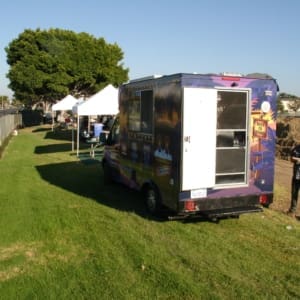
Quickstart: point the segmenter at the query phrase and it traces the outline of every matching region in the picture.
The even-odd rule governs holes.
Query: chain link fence
[[[17,109],[9,109],[5,110],[0,110],[0,148],[4,142],[13,131],[21,126],[22,126],[22,116]]]

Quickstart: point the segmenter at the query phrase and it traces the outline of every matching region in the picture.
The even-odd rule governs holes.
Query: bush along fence
[[[0,114],[0,148],[2,148],[4,144],[8,137],[12,134],[14,130],[22,126],[22,115],[16,110],[2,110]]]
[[[300,143],[300,118],[298,117],[289,117],[283,118],[279,117],[277,120],[277,126],[276,133],[277,137],[276,142],[276,155],[277,157],[282,159],[289,160],[290,158],[290,153],[293,147],[298,144]]]

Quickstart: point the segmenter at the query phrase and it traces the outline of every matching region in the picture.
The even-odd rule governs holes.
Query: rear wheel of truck
[[[145,197],[146,207],[149,212],[154,215],[158,214],[159,211],[160,213],[161,207],[161,201],[157,188],[153,187],[155,186],[148,186],[146,187],[145,192]]]

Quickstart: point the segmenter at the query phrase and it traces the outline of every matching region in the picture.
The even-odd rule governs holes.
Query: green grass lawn
[[[102,181],[102,170],[99,161],[87,163],[78,159],[71,150],[71,134],[67,131],[53,133],[47,126],[21,129],[19,135],[12,137],[0,161],[0,299],[300,299],[300,266],[299,251],[300,245],[299,222],[278,212],[266,209],[261,213],[243,215],[238,219],[227,219],[216,223],[201,221],[186,222],[157,220],[147,215],[139,194],[118,185],[105,186]]]

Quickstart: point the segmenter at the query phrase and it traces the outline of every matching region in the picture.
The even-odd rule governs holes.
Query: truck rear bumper
[[[259,206],[251,206],[249,207],[240,207],[224,209],[213,210],[207,211],[202,213],[203,215],[209,217],[207,218],[228,217],[238,216],[245,213],[249,213],[262,212],[263,209]]]
[[[192,215],[197,215],[212,218],[226,217],[233,216],[238,216],[245,213],[261,212],[262,210],[261,204],[267,206],[272,202],[273,198],[273,194],[266,194],[262,199],[260,195],[240,196],[240,197],[212,199],[204,198],[206,199],[188,199],[185,201],[179,201],[179,210],[178,214],[187,216]],[[263,204],[261,199],[265,202]]]
[[[234,217],[238,217],[242,214],[249,213],[256,213],[261,212],[263,211],[262,207],[258,206],[256,207],[241,207],[229,209],[224,209],[207,211],[201,212],[187,213],[183,213],[173,216],[168,216],[169,220],[179,220],[188,219],[203,218],[211,220],[216,220],[224,218]]]

